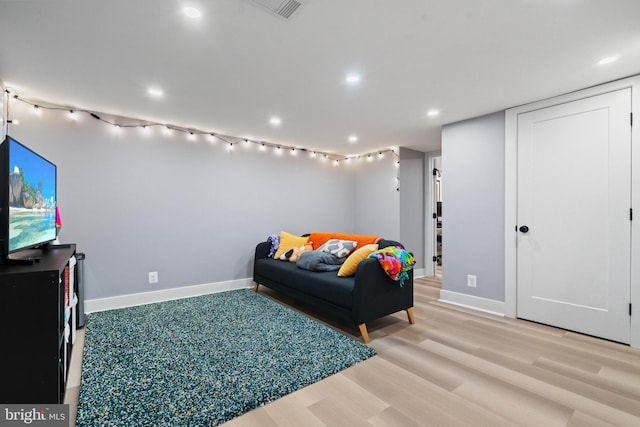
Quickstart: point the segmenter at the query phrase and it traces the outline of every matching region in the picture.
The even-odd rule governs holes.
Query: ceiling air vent
[[[250,0],[251,2],[264,9],[274,14],[283,19],[288,20],[296,13],[303,4],[302,2],[295,0]]]

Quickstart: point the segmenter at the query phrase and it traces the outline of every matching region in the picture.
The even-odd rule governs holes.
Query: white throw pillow
[[[317,249],[319,251],[331,254],[339,258],[347,257],[356,247],[358,243],[356,241],[352,241],[335,239],[331,239],[326,242]]]

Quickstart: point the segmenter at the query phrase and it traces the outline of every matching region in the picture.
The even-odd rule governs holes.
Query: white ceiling
[[[441,125],[640,73],[640,0],[304,0],[304,6],[288,21],[268,13],[246,0],[81,0],[1,1],[0,6],[0,79],[24,96],[70,106],[268,142],[342,154],[364,154],[397,145],[425,151],[439,149]],[[197,20],[186,18],[181,11],[185,4],[197,6],[204,14]],[[361,72],[361,84],[351,88],[344,80],[347,72]],[[161,87],[166,94],[158,101],[145,93],[150,85]],[[602,67],[597,61],[612,54],[620,57],[616,62]],[[268,123],[271,115],[281,116],[282,124],[276,129]],[[442,111],[437,118],[427,117],[427,111],[434,108]],[[358,135],[358,143],[346,142],[350,133]]]

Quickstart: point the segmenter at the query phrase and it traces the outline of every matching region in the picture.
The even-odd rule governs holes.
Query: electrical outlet
[[[158,273],[157,271],[155,272],[149,272],[148,275],[149,284],[153,284],[158,283]]]
[[[474,289],[477,285],[477,276],[475,275],[467,275],[467,286],[470,287],[474,287]]]

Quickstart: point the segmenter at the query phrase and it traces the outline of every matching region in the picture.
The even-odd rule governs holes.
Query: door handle
[[[519,231],[523,233],[527,233],[529,231],[529,227],[525,225],[519,227]]]

